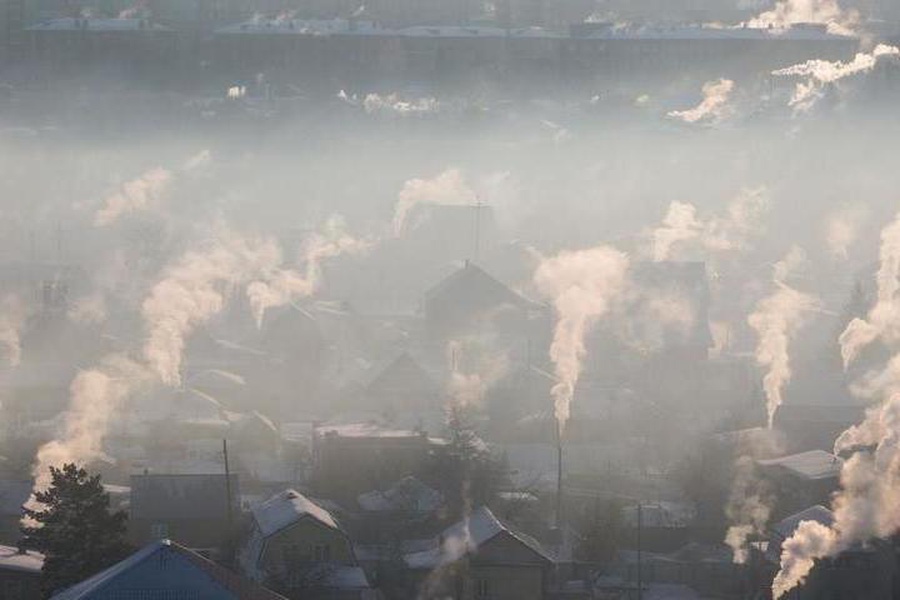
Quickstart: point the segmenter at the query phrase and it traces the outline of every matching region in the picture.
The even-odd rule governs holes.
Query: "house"
[[[361,365],[358,369],[344,375],[347,380],[341,387],[339,394],[343,403],[355,409],[375,411],[381,414],[405,414],[412,413],[442,412],[444,392],[434,376],[429,372],[407,352],[402,352],[379,363]]]
[[[532,314],[539,307],[496,279],[471,261],[467,261],[462,267],[426,291],[423,303],[426,337],[435,342],[447,341],[468,333],[481,332],[487,327],[500,335],[527,336]]]
[[[777,506],[775,512],[776,516],[782,516],[794,513],[811,505],[828,503],[832,493],[838,489],[840,473],[843,463],[841,458],[820,450],[811,451],[763,460],[757,460],[756,464],[763,476],[772,482],[777,492]]]
[[[377,487],[385,481],[392,481],[420,471],[436,452],[440,451],[447,445],[444,440],[429,437],[425,431],[386,428],[374,422],[321,425],[314,432],[313,449],[314,479],[319,487],[326,490],[328,496],[349,503],[354,501],[358,495]]]
[[[295,490],[289,488],[253,508],[250,534],[238,555],[238,564],[241,572],[251,579],[284,591],[288,597],[315,597],[320,594],[324,597],[351,600],[373,598],[375,593],[357,562],[350,538],[331,513]]]
[[[52,596],[52,600],[104,600],[114,598],[186,598],[228,600],[285,600],[284,597],[243,578],[196,553],[170,540],[159,540],[148,545],[122,561],[86,580]]]
[[[0,545],[0,597],[4,600],[28,600],[41,597],[41,571],[43,567],[44,556],[34,551],[28,551],[14,547]]]
[[[154,540],[176,537],[187,546],[196,549],[213,549],[221,547],[232,534],[240,508],[240,488],[238,476],[233,474],[227,479],[224,474],[177,475],[169,474],[144,474],[131,476],[131,509],[128,527],[129,539],[135,544],[142,545]]]
[[[463,600],[477,599],[506,600],[541,600],[550,586],[550,576],[554,561],[537,541],[510,528],[497,519],[487,507],[480,507],[467,518],[442,531],[426,549],[406,554],[403,559],[420,598],[454,597]]]
[[[874,540],[864,545],[854,545],[836,557],[819,560],[803,585],[782,597],[786,600],[801,600],[805,598],[865,598],[869,600],[887,600],[893,597],[893,582],[897,568],[895,555],[891,544],[884,540]],[[821,505],[813,505],[787,517],[772,526],[765,555],[770,583],[779,568],[782,544],[791,537],[802,522],[813,521],[827,527],[834,523],[833,512]]]

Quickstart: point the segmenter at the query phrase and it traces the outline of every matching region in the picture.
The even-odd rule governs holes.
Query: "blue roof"
[[[53,596],[52,600],[102,600],[121,597],[125,593],[146,592],[165,593],[202,600],[285,600],[281,596],[249,581],[204,558],[198,554],[168,540],[162,540],[149,545],[122,561],[86,580]]]

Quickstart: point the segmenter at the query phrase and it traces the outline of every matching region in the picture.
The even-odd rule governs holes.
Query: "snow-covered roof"
[[[623,40],[828,40],[850,40],[851,38],[830,33],[823,27],[819,27],[812,24],[796,24],[792,27],[783,29],[772,29],[740,27],[684,26],[617,26],[613,24],[598,24],[592,28],[582,25],[577,26],[580,33],[576,37],[584,39]]]
[[[839,477],[843,462],[841,458],[821,450],[813,450],[796,454],[784,456],[779,458],[757,461],[757,464],[766,469],[782,471],[799,478],[809,480],[818,480],[835,478]]]
[[[254,508],[252,512],[259,529],[264,536],[269,536],[307,517],[315,520],[329,528],[340,529],[338,523],[329,512],[295,490],[289,489],[277,494]]]
[[[479,25],[420,25],[397,30],[396,35],[407,37],[447,38],[465,38],[469,39],[480,38],[560,38],[560,34],[538,27],[527,27],[507,28]]]
[[[42,554],[33,551],[21,552],[16,548],[3,545],[0,545],[0,570],[8,570],[34,573],[38,573],[43,569],[44,557]]]
[[[153,23],[141,18],[80,18],[66,17],[46,20],[28,28],[29,31],[56,31],[129,32],[147,31],[160,32],[170,32],[174,30],[157,23]]]
[[[654,503],[642,504],[640,512],[642,526],[652,528],[683,528],[689,526],[695,515],[694,507],[689,504],[662,501]],[[636,528],[638,520],[638,510],[637,505],[623,507],[622,512],[623,519],[628,526]]]
[[[414,569],[431,569],[444,564],[452,563],[467,554],[477,553],[480,547],[502,533],[508,534],[526,546],[543,559],[549,561],[553,560],[540,545],[537,541],[519,532],[515,532],[499,521],[487,507],[482,506],[474,511],[469,517],[458,522],[444,530],[428,549],[406,554],[404,560],[408,567]]]
[[[375,512],[408,511],[423,513],[429,513],[435,511],[443,505],[443,497],[439,492],[412,476],[407,476],[397,482],[385,491],[378,490],[367,492],[358,496],[357,502],[364,511]]]
[[[421,437],[423,434],[417,431],[386,428],[377,423],[371,422],[356,423],[329,425],[324,425],[316,428],[315,433],[321,436],[332,435],[341,437],[362,438],[408,438]]]
[[[178,597],[215,598],[223,600],[285,600],[282,596],[252,583],[174,542],[163,540],[149,545],[120,562],[90,578],[53,596],[51,600],[89,600],[133,595],[136,589],[152,597]]]
[[[237,34],[276,35],[276,34],[287,35],[325,36],[337,34],[351,35],[368,34],[377,34],[385,31],[372,21],[340,19],[321,19],[256,18],[217,29],[215,33],[228,35]]]

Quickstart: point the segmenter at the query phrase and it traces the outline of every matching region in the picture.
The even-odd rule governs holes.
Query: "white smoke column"
[[[104,206],[97,211],[94,216],[94,226],[99,227],[104,227],[112,225],[119,219],[129,213],[159,210],[164,197],[175,181],[176,176],[197,171],[210,165],[212,160],[211,153],[207,150],[203,150],[188,158],[179,170],[171,171],[158,166],[150,169],[135,179],[123,184],[119,190],[104,200]]]
[[[900,213],[893,221],[882,230],[879,254],[880,264],[876,279],[877,287],[876,302],[865,319],[855,318],[850,322],[840,336],[839,341],[845,368],[853,362],[864,348],[880,338],[889,343],[897,342],[900,338],[900,302],[897,297],[900,286]]]
[[[160,167],[154,167],[137,178],[124,184],[118,192],[106,198],[104,206],[96,212],[94,219],[94,225],[98,227],[108,226],[113,223],[126,213],[149,210],[157,207],[159,202],[171,183],[173,178],[169,171]]]
[[[305,242],[301,251],[301,263],[304,267],[303,274],[278,267],[266,275],[267,279],[254,281],[247,286],[247,294],[257,326],[261,327],[264,315],[267,309],[288,304],[292,301],[312,295],[321,286],[322,274],[322,261],[347,254],[359,254],[368,250],[373,241],[358,239],[346,233],[343,222],[339,217],[332,217],[328,222],[323,232],[314,234]]]
[[[702,87],[703,99],[695,108],[682,111],[672,111],[668,113],[669,117],[681,120],[687,123],[697,123],[703,121],[718,122],[728,117],[732,112],[728,104],[735,85],[732,80],[723,79],[706,82]]]
[[[103,456],[103,443],[110,424],[122,402],[140,382],[146,380],[147,374],[143,368],[122,355],[114,354],[104,358],[98,367],[78,372],[70,387],[70,404],[64,416],[62,428],[57,438],[40,447],[33,470],[35,481],[34,491],[43,491],[50,485],[50,466],[58,467],[66,463],[86,464]],[[31,507],[37,506],[33,496],[28,502]]]
[[[627,284],[628,256],[617,250],[604,245],[590,249],[575,251],[563,251],[554,257],[542,259],[534,275],[534,282],[539,292],[553,303],[557,316],[550,356],[554,364],[558,382],[552,390],[559,433],[563,432],[570,415],[570,405],[582,368],[582,361],[585,354],[585,336],[592,326],[610,310],[612,304],[623,292]]]
[[[703,224],[697,219],[696,209],[692,204],[673,201],[670,205],[667,213],[660,227],[652,231],[652,250],[653,260],[657,262],[669,260],[674,246],[679,243],[690,241],[700,237],[703,231]]]
[[[27,312],[24,304],[17,295],[11,294],[4,297],[0,305],[0,357],[5,365],[14,367],[20,365],[22,352],[21,347],[21,332],[26,322]]]
[[[471,334],[448,342],[446,352],[450,373],[449,390],[452,401],[459,407],[479,406],[490,388],[509,372],[509,353],[497,343],[496,336],[489,334]]]
[[[773,71],[773,76],[800,77],[803,81],[798,82],[789,105],[800,111],[805,111],[811,109],[821,96],[825,87],[851,76],[872,71],[882,57],[895,57],[900,55],[900,48],[883,44],[878,44],[871,53],[858,53],[850,62],[830,61],[815,59],[785,68]]]
[[[785,30],[797,23],[816,23],[826,25],[828,32],[837,35],[854,35],[859,19],[858,12],[844,10],[836,0],[778,0],[774,8],[759,15],[745,24],[747,27],[765,29]]]
[[[732,550],[734,564],[745,564],[749,558],[749,541],[752,536],[764,533],[771,514],[773,499],[770,491],[756,473],[755,461],[749,456],[742,456],[735,462],[735,475],[725,513],[731,524],[726,533],[725,542]]]
[[[748,324],[757,332],[758,340],[755,356],[758,365],[767,369],[763,382],[767,403],[768,428],[772,428],[775,414],[782,403],[782,394],[785,386],[791,379],[791,368],[789,350],[791,341],[803,323],[806,313],[819,307],[819,303],[815,298],[792,288],[785,283],[785,279],[798,262],[803,260],[802,250],[794,247],[786,258],[775,265],[773,279],[776,289],[771,295],[760,300],[755,310],[748,318]]]
[[[432,179],[412,179],[405,182],[400,192],[395,208],[393,223],[394,234],[399,237],[404,232],[410,212],[419,204],[460,205],[478,205],[478,197],[474,190],[468,185],[460,170],[451,167]]]
[[[155,284],[142,306],[142,314],[147,334],[143,349],[143,355],[149,366],[166,384],[174,385],[180,382],[182,356],[187,337],[199,326],[205,323],[224,308],[227,293],[236,287],[278,272],[282,251],[272,239],[244,238],[220,226],[214,236],[201,244],[199,248],[189,251],[164,271],[162,280]]]

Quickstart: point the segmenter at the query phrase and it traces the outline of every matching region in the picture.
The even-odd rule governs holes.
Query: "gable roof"
[[[281,492],[255,507],[252,512],[257,525],[264,536],[270,536],[304,518],[310,518],[331,529],[340,530],[338,523],[329,512],[295,490],[289,489]]]
[[[820,505],[814,505],[787,517],[773,526],[773,531],[779,535],[782,539],[787,539],[792,536],[795,531],[800,524],[805,521],[813,521],[825,526],[830,527],[834,521],[834,515],[832,511],[825,507]]]
[[[116,596],[117,592],[138,591],[182,592],[192,597],[228,600],[285,600],[282,596],[253,583],[169,540],[162,540],[149,545],[122,561],[86,580],[53,596],[51,600],[86,600],[106,598]]]
[[[39,574],[42,570],[44,562],[44,555],[40,553],[33,551],[20,552],[18,548],[0,545],[0,570],[11,571]]]
[[[226,498],[227,485],[224,474],[145,474],[131,476],[131,517],[141,519],[161,519],[170,518],[191,519],[224,519],[228,517],[229,508]],[[238,474],[230,474],[231,506],[236,512],[240,504],[240,490]]]
[[[425,568],[429,569],[456,561],[464,555],[477,553],[481,547],[502,534],[508,535],[528,548],[544,561],[553,562],[553,558],[548,554],[538,542],[529,536],[513,530],[504,524],[487,507],[483,506],[477,509],[466,519],[461,520],[443,531],[430,549],[408,554],[404,557],[405,564],[414,569]]]
[[[425,301],[429,303],[440,297],[462,293],[487,293],[492,294],[502,302],[510,304],[520,308],[531,308],[534,304],[489,274],[471,261],[466,261],[463,267],[443,279],[425,292]]]
[[[811,481],[835,478],[839,477],[843,462],[841,458],[821,450],[814,450],[767,460],[758,460],[757,464],[772,471],[784,473],[797,478]]]

